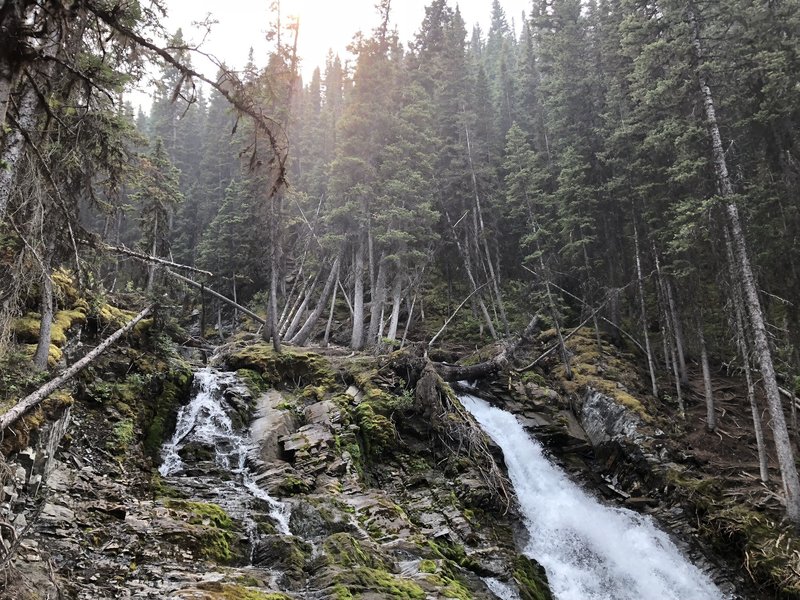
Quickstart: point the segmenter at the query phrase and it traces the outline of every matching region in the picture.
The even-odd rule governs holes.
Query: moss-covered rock
[[[203,582],[193,589],[178,592],[178,597],[196,600],[291,600],[291,597],[279,592],[269,592],[253,587],[237,583],[215,582]]]
[[[513,576],[520,590],[520,596],[522,600],[553,600],[544,569],[541,565],[523,555],[519,555],[514,564]]]
[[[166,535],[177,545],[193,552],[196,556],[221,563],[229,563],[239,555],[231,545],[238,539],[232,519],[221,507],[215,504],[176,499],[168,499],[164,503],[174,517],[185,523],[181,529],[169,531]]]
[[[386,597],[401,600],[422,600],[426,598],[426,594],[419,584],[412,580],[399,577],[383,569],[358,566],[339,573],[335,578],[336,588],[336,598],[357,598],[363,593],[370,592],[374,594],[382,594]]]
[[[316,353],[288,349],[276,354],[273,349],[265,343],[260,342],[251,344],[233,353],[227,357],[227,362],[230,367],[237,370],[246,369],[259,373],[264,382],[271,386],[286,385],[299,387],[314,386],[331,386],[334,382],[334,373],[326,359]]]

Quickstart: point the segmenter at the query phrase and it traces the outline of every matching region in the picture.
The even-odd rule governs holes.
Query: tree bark
[[[291,316],[291,322],[283,334],[286,339],[291,339],[297,333],[304,315],[310,302],[317,285],[320,273],[321,272],[317,272],[312,283],[308,286],[305,286],[300,305],[293,313],[287,314],[287,320]],[[299,302],[301,296],[298,299]]]
[[[392,310],[387,338],[391,341],[394,342],[396,338],[399,320],[400,310],[402,299],[402,275],[398,272],[395,277],[392,295]]]
[[[637,282],[640,301],[640,317],[642,321],[642,328],[645,345],[645,351],[647,359],[651,385],[651,390],[654,397],[658,399],[658,390],[655,364],[648,334],[648,321],[647,317],[641,261],[638,228],[634,219],[635,258],[637,273]]]
[[[0,156],[0,162],[3,166],[0,170],[0,221],[4,218],[12,193],[19,162],[24,153],[26,143],[23,131],[32,132],[36,124],[36,112],[38,104],[38,98],[32,86],[27,85],[21,99],[15,119],[17,124],[3,139],[2,152]]]
[[[411,324],[417,297],[415,294],[412,300],[408,315],[405,326],[403,335],[400,346],[401,350],[404,347],[407,337],[408,332]]]
[[[386,265],[382,255],[379,260],[377,275],[374,286],[371,291],[370,320],[367,339],[367,346],[370,348],[378,348],[380,340],[379,337],[380,333],[381,317],[384,307],[386,291]]]
[[[146,291],[148,294],[152,293],[154,283],[156,264],[151,262],[148,267],[148,276],[147,280]],[[151,256],[155,257],[157,253],[158,220],[157,216],[154,220],[153,233],[153,239],[151,249]]]
[[[700,345],[701,355],[701,363],[704,386],[704,392],[707,416],[706,429],[711,432],[716,431],[717,423],[711,378],[709,364],[708,355],[703,328],[704,325],[701,318],[698,324],[698,337]]]
[[[356,249],[354,269],[354,288],[353,311],[353,322],[351,342],[351,346],[353,350],[361,350],[363,347],[364,297],[364,245],[363,236],[360,236],[358,245]]]
[[[667,299],[667,304],[669,308],[669,315],[671,319],[674,336],[680,376],[682,384],[688,384],[688,375],[685,356],[685,339],[682,324],[674,295],[674,291],[670,279],[665,278],[664,283]]]
[[[500,352],[490,360],[469,366],[452,365],[444,363],[432,363],[433,367],[444,380],[450,382],[464,380],[468,381],[486,377],[500,370],[513,361],[516,352],[522,343],[529,339],[538,326],[539,315],[535,315],[520,336],[512,343],[504,343]]]
[[[336,257],[330,273],[317,304],[301,329],[290,341],[291,345],[304,346],[313,331],[313,329],[325,307],[338,278],[340,263],[340,257]]]
[[[712,144],[712,157],[720,193],[727,203],[725,210],[727,215],[736,262],[736,268],[752,330],[754,349],[759,365],[771,420],[778,461],[781,470],[786,496],[786,510],[788,518],[796,524],[800,523],[800,482],[778,387],[765,321],[758,294],[758,289],[748,255],[746,242],[740,221],[738,209],[733,199],[734,195],[716,115],[713,97],[702,70],[698,68],[698,80],[705,111],[706,120]],[[692,3],[686,12],[692,29],[692,44],[700,68],[704,63],[699,24],[695,16]]]
[[[85,356],[63,372],[63,373],[21,400],[10,409],[0,416],[0,433],[8,427],[29,411],[34,408],[51,394],[93,361],[121,337],[132,329],[138,323],[152,312],[152,305],[139,313],[130,322],[110,336]]]
[[[266,325],[267,324],[266,320],[245,307],[222,295],[210,288],[172,271],[168,269],[166,272],[170,275],[216,298],[225,302],[262,325]]]
[[[458,251],[463,261],[466,273],[472,288],[474,294],[479,288],[472,271],[471,262],[468,255],[469,251],[468,247],[464,247],[459,239],[454,227],[451,223],[449,215],[445,210],[445,214],[449,226],[451,227]],[[482,298],[479,294],[477,298],[477,303],[483,316],[493,340],[498,338],[494,325]]]
[[[329,338],[332,325],[333,318],[335,310],[336,298],[337,300],[338,285],[339,281],[337,276],[337,285],[334,285],[334,287],[331,298],[330,309],[328,320],[327,322],[322,346],[327,347],[329,343]]]
[[[42,273],[41,306],[40,312],[41,317],[38,341],[33,361],[34,368],[38,371],[45,371],[48,367],[49,352],[51,341],[51,331],[54,312],[53,289],[52,281],[49,268]]]

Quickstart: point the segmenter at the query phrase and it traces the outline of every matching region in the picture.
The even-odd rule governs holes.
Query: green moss
[[[370,592],[385,595],[392,598],[411,600],[422,600],[426,598],[426,594],[418,584],[410,580],[400,578],[383,569],[360,566],[356,566],[340,573],[335,577],[338,591],[337,598],[349,598],[357,596],[363,592]]]
[[[38,313],[26,313],[23,317],[19,318],[14,321],[13,330],[20,342],[29,342],[33,343],[37,342],[40,328],[41,318]]]
[[[201,557],[221,563],[228,563],[235,557],[230,544],[238,537],[233,532],[233,521],[222,508],[215,504],[175,499],[169,499],[163,504],[168,508],[179,518],[187,524],[185,531],[172,532],[169,536],[179,544],[193,551]]]
[[[111,437],[106,444],[109,451],[117,455],[122,455],[126,454],[134,440],[135,436],[134,424],[132,420],[128,418],[118,422],[113,427]]]
[[[354,567],[359,566],[371,568],[385,569],[386,567],[382,560],[376,554],[365,549],[360,542],[351,535],[347,533],[337,533],[328,537],[325,541],[323,545],[326,555],[331,563],[343,567]]]
[[[235,369],[248,369],[259,373],[265,383],[271,386],[284,385],[290,385],[299,387],[314,386],[320,386],[331,387],[334,382],[334,374],[325,358],[315,353],[289,350],[285,350],[279,354],[274,352],[269,345],[259,342],[248,346],[234,353],[228,357],[228,364]]]
[[[97,315],[102,325],[108,325],[113,327],[116,329],[122,327],[130,322],[136,316],[135,312],[122,309],[107,303],[102,303],[97,310]]]
[[[67,339],[66,333],[72,328],[86,322],[86,311],[82,308],[70,310],[64,310],[57,312],[54,316],[51,331],[51,342],[61,347],[65,346]]]
[[[62,350],[54,344],[50,344],[48,352],[48,366],[52,368],[56,366],[61,360],[63,356]],[[37,344],[26,344],[22,346],[23,352],[29,361],[32,360],[35,355]]]
[[[203,582],[197,587],[206,593],[202,596],[203,600],[291,600],[291,597],[281,593],[263,591],[254,586],[247,586],[242,583]]]
[[[540,564],[522,555],[519,554],[514,564],[513,575],[520,591],[520,596],[522,600],[553,600],[544,569]]]
[[[143,413],[143,449],[145,454],[153,460],[158,460],[161,447],[169,430],[173,427],[178,407],[182,400],[188,396],[190,390],[192,378],[192,370],[187,364],[180,361],[174,361],[160,382],[160,392],[153,399],[149,400]]]
[[[311,491],[312,487],[309,483],[291,474],[285,477],[278,486],[278,491],[280,496],[290,496],[300,494],[305,494]]]
[[[258,395],[268,390],[270,386],[266,383],[259,373],[251,369],[242,368],[237,370],[237,375],[240,380],[243,381],[248,388],[254,395]]]
[[[437,557],[449,560],[461,567],[471,570],[476,570],[479,566],[474,560],[467,555],[464,546],[454,543],[443,541],[428,540],[429,547]]]
[[[377,413],[369,402],[363,402],[355,408],[356,421],[360,428],[360,432],[363,439],[367,454],[374,456],[380,455],[397,444],[397,432],[393,424],[389,419],[382,415]]]
[[[437,566],[435,561],[429,559],[425,559],[421,561],[419,568],[420,571],[426,573],[433,573],[437,570]]]
[[[163,504],[168,508],[179,511],[188,515],[188,521],[190,524],[203,525],[210,525],[221,529],[230,530],[233,528],[233,523],[229,515],[217,504],[191,501],[176,499],[169,499]]]

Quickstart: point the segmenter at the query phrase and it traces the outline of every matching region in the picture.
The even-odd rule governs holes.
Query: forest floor
[[[706,409],[702,375],[698,369],[689,371],[689,382],[687,387],[686,418],[682,435],[678,436],[677,441],[683,441],[687,450],[693,457],[699,471],[709,477],[715,477],[723,482],[729,496],[738,496],[750,505],[779,514],[782,510],[780,498],[772,488],[780,481],[780,473],[774,451],[774,444],[768,412],[764,409],[761,415],[769,464],[770,485],[763,484],[760,479],[758,453],[752,415],[747,399],[747,390],[744,380],[720,374],[713,375],[712,381],[717,419],[717,427],[713,433],[706,429]],[[758,393],[757,400],[760,406],[765,406],[766,400]],[[795,453],[800,452],[795,435]]]

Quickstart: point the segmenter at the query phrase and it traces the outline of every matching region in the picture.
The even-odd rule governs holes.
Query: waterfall
[[[225,388],[238,382],[234,373],[223,373],[205,367],[194,374],[194,393],[189,403],[179,409],[174,435],[161,449],[162,464],[159,468],[160,474],[165,477],[177,475],[185,466],[179,451],[189,443],[196,442],[214,449],[214,461],[221,468],[239,477],[241,485],[254,497],[265,502],[270,508],[270,515],[276,522],[280,533],[290,535],[289,525],[290,509],[289,505],[272,498],[268,493],[257,486],[247,465],[247,455],[256,446],[247,432],[237,431],[226,409],[223,393]]]
[[[626,509],[604,506],[571,481],[566,474],[547,459],[540,444],[529,436],[513,414],[492,406],[471,394],[459,394],[461,402],[502,450],[530,537],[523,553],[541,563],[546,570],[553,595],[559,600],[719,600],[725,598],[708,577],[683,556],[666,533],[658,529],[650,518]]]

